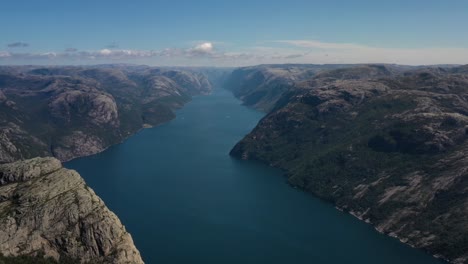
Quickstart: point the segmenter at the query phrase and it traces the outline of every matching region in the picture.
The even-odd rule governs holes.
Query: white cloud
[[[53,52],[48,52],[40,54],[42,56],[52,57],[56,57],[57,55],[57,53]]]
[[[99,51],[100,54],[106,56],[110,55],[111,53],[112,55],[112,51],[108,49],[103,49]]]
[[[212,57],[216,56],[213,43],[209,42],[206,42],[199,44],[194,47],[183,51],[184,54],[190,57],[198,57],[203,56]]]
[[[0,51],[0,58],[4,58],[9,57],[12,55],[8,52],[2,51]]]
[[[205,43],[200,44],[194,47],[192,50],[195,51],[209,53],[213,51],[213,44],[209,42],[205,42]]]

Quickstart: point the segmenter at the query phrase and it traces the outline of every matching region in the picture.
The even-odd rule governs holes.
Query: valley
[[[38,252],[47,256],[76,259],[91,252],[88,259],[115,261],[118,257],[109,249],[120,246],[116,241],[103,247],[99,239],[112,240],[112,234],[103,234],[100,226],[91,238],[71,232],[56,234],[25,220],[24,213],[64,221],[66,216],[49,215],[55,206],[65,207],[43,197],[56,197],[49,185],[64,190],[63,197],[79,192],[80,198],[65,201],[68,207],[80,208],[75,215],[80,219],[96,210],[87,201],[100,201],[91,188],[105,201],[99,207],[112,217],[99,219],[96,224],[109,222],[126,235],[125,228],[107,207],[116,213],[134,237],[136,248],[130,237],[124,246],[139,262],[139,249],[146,263],[198,260],[204,262],[282,262],[293,259],[299,264],[313,257],[320,263],[383,263],[382,255],[390,263],[440,263],[436,259],[381,235],[335,209],[331,205],[373,226],[377,231],[453,263],[466,263],[467,250],[466,139],[468,135],[468,72],[466,66],[458,66],[342,65],[264,65],[234,69],[160,68],[131,65],[66,66],[62,67],[14,66],[0,67],[1,147],[1,163],[6,163],[0,186],[3,219],[15,219],[13,223],[42,237],[53,236],[63,240],[35,240],[36,236],[20,238],[17,233],[4,233],[4,237],[18,237],[0,252],[7,255],[34,255]],[[43,162],[55,164],[60,160],[66,162],[64,167],[77,170],[82,176],[63,170],[63,175],[71,173],[81,185],[78,189],[68,187],[71,183],[57,176],[37,172],[36,164]],[[45,205],[40,213],[25,209],[31,199]],[[342,248],[342,254],[323,253],[333,258],[326,259],[318,253],[336,249]],[[54,157],[59,160],[31,160],[7,163],[37,157]],[[69,230],[82,223],[66,220]],[[22,247],[23,241],[35,241],[32,247]],[[85,245],[81,248],[71,241],[71,236]],[[300,220],[301,224],[292,229],[288,223]],[[212,255],[206,249],[216,249],[221,253]],[[155,245],[166,253],[153,251]],[[233,95],[239,98],[245,106],[241,106]],[[286,176],[288,185],[284,184],[282,174]],[[359,246],[349,242],[360,240]],[[261,163],[280,169],[270,169]]]

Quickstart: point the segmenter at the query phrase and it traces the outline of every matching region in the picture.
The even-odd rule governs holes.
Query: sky
[[[341,0],[316,1],[312,0],[238,0],[234,1],[210,0],[135,0],[131,1],[109,0],[2,0],[0,4],[0,64],[34,64],[38,65],[124,63],[144,64],[162,66],[240,66],[276,63],[392,63],[413,65],[432,64],[468,64],[468,0],[386,0]]]

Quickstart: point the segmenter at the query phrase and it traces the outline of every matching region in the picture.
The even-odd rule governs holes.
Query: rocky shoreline
[[[407,245],[413,248],[417,249],[419,248],[415,245],[408,242],[408,239],[402,238],[397,235],[398,234],[392,233],[387,233],[383,230],[377,227],[368,219],[363,218],[363,217],[355,212],[347,212],[342,208],[337,207],[335,206],[336,209],[344,213],[346,213],[358,219],[359,220],[364,222],[372,226],[374,230],[381,234],[389,236],[395,239],[396,239],[402,243]],[[432,254],[433,257],[447,262],[449,264],[450,260],[439,254]],[[464,259],[461,259],[452,263],[456,264],[462,264],[466,261]],[[427,251],[426,251],[426,253],[431,253]]]

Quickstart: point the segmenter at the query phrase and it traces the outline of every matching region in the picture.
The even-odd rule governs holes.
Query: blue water
[[[419,250],[413,249],[377,232],[370,226],[309,195],[287,185],[281,172],[258,163],[233,159],[227,154],[235,144],[256,125],[263,114],[243,106],[227,91],[218,88],[212,95],[196,97],[178,113],[176,119],[162,126],[144,130],[121,144],[114,146],[99,154],[66,163],[66,167],[76,169],[96,192],[120,218],[131,234],[146,263],[300,263],[323,264],[441,264],[437,260]]]

